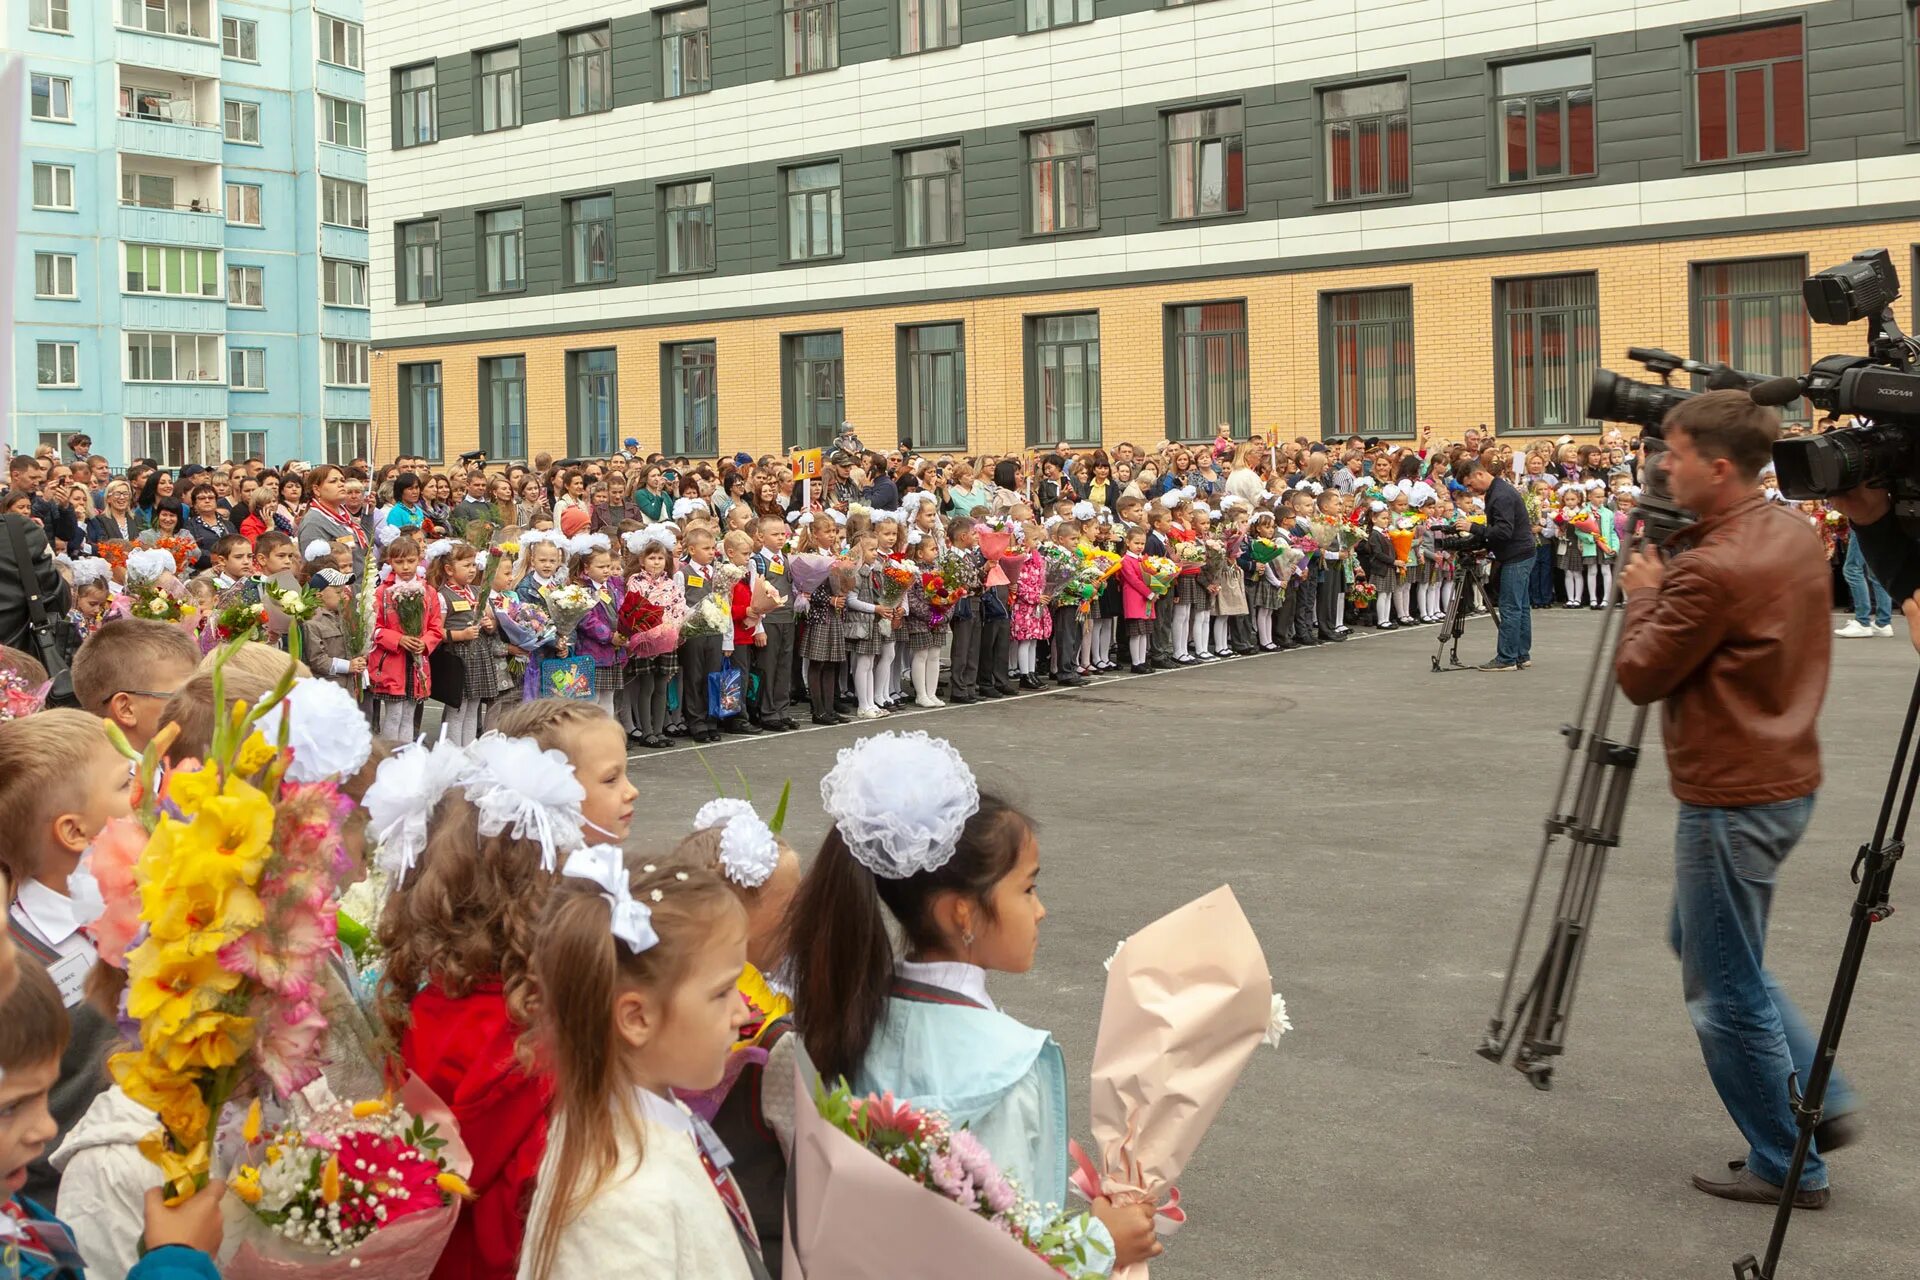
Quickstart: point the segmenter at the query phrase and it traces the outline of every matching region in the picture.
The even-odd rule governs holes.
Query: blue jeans
[[[1533,608],[1546,608],[1554,605],[1555,589],[1553,558],[1549,547],[1542,545],[1537,547],[1530,574],[1531,583],[1530,596]]]
[[[1750,1144],[1746,1165],[1755,1174],[1773,1185],[1783,1184],[1798,1134],[1787,1087],[1794,1072],[1804,1088],[1812,1066],[1815,1035],[1774,977],[1764,967],[1767,920],[1777,872],[1808,826],[1815,803],[1812,795],[1779,803],[1727,808],[1681,804],[1676,837],[1676,888],[1671,925],[1671,944],[1680,957],[1686,1003],[1710,1076],[1727,1110]],[[1835,1072],[1827,1090],[1825,1113],[1830,1116],[1853,1110],[1855,1102],[1848,1084]],[[1809,1155],[1800,1186],[1806,1190],[1827,1186],[1826,1164],[1816,1151]]]
[[[1530,660],[1531,624],[1529,596],[1531,575],[1536,556],[1528,556],[1499,564],[1498,606],[1499,610],[1498,645],[1495,660],[1496,664],[1507,665]]]
[[[1856,621],[1861,625],[1886,626],[1890,624],[1892,605],[1890,594],[1878,581],[1867,567],[1858,538],[1850,538],[1843,566],[1843,576],[1849,588],[1854,607]]]

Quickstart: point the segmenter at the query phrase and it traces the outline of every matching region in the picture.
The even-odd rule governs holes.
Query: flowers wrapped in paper
[[[1142,561],[1142,567],[1150,591],[1157,596],[1163,596],[1172,590],[1180,573],[1179,566],[1170,558],[1158,556],[1145,556]]]
[[[1118,1204],[1145,1203],[1156,1205],[1156,1231],[1168,1236],[1186,1219],[1175,1184],[1257,1047],[1276,1041],[1288,1025],[1259,944],[1230,887],[1223,886],[1142,929],[1122,944],[1111,959],[1092,1071],[1091,1107],[1094,1160],[1073,1143],[1075,1189],[1090,1199],[1104,1195]],[[1148,1267],[1142,1263],[1115,1273],[1122,1280],[1146,1280]]]
[[[888,561],[882,564],[874,580],[879,605],[884,608],[894,608],[900,605],[915,579],[914,571],[903,564]]]
[[[1043,567],[1042,598],[1050,603],[1074,603],[1061,598],[1073,580],[1080,567],[1078,556],[1067,549],[1051,543],[1041,545],[1037,553],[1041,558]]]
[[[562,642],[570,641],[580,623],[596,604],[594,594],[580,584],[564,584],[545,588],[540,593],[545,604],[547,614],[557,639]]]
[[[837,557],[822,553],[797,553],[789,556],[787,562],[788,576],[798,594],[808,595],[827,579]]]
[[[1356,581],[1348,587],[1347,596],[1348,603],[1357,610],[1363,610],[1372,606],[1377,598],[1377,588],[1373,583],[1366,581]]]
[[[710,592],[690,612],[681,624],[680,635],[687,637],[730,634],[733,626],[732,603],[732,588],[744,577],[743,570],[716,562],[706,567],[705,573],[710,582]]]

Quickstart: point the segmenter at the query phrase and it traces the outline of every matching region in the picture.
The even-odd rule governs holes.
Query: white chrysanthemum
[[[471,766],[462,783],[478,814],[478,833],[484,838],[507,832],[515,838],[538,842],[541,847],[543,870],[554,871],[558,854],[582,847],[584,818],[580,809],[586,795],[567,756],[554,748],[542,749],[535,740],[487,733],[467,748]]]
[[[266,741],[276,744],[282,719],[288,719],[288,742],[294,753],[286,777],[297,784],[342,779],[360,771],[371,753],[372,737],[366,717],[352,695],[332,681],[310,678],[295,681],[284,700],[263,713],[257,725]]]
[[[1282,1036],[1294,1029],[1289,1018],[1284,998],[1280,993],[1276,992],[1272,998],[1269,1024],[1262,1041],[1263,1045],[1270,1047],[1277,1047]]]
[[[821,781],[822,804],[855,858],[877,876],[896,880],[941,867],[953,856],[966,821],[979,809],[979,791],[971,770],[951,743],[918,731],[906,733],[882,732],[839,751],[835,766]]]

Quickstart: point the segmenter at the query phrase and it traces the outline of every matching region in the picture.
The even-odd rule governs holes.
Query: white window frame
[[[227,353],[228,386],[231,391],[253,393],[266,391],[265,348],[229,346]]]
[[[34,255],[35,263],[35,297],[41,299],[64,300],[74,300],[78,299],[77,284],[77,254],[37,250]],[[54,292],[40,292],[40,260],[48,259]],[[63,262],[66,288],[66,292],[60,292]]]
[[[365,309],[368,305],[367,295],[368,275],[367,264],[345,259],[323,258],[321,262],[323,305]],[[346,285],[344,292],[341,287],[343,280]]]
[[[323,122],[322,137],[328,144],[365,152],[365,113],[364,104],[323,94],[318,95]],[[336,108],[344,108],[344,122],[336,114]],[[342,131],[343,123],[347,141],[335,136]],[[357,132],[358,140],[353,139]]]
[[[267,432],[261,428],[236,430],[230,428],[227,433],[225,457],[242,461],[254,459],[265,461],[267,445]]]
[[[150,457],[163,468],[174,469],[189,463],[212,465],[218,460],[224,423],[217,420],[189,419],[131,419],[127,420],[127,457]],[[155,447],[152,432],[156,427],[163,432],[160,448]],[[171,428],[179,428],[179,450],[174,450]]]
[[[28,25],[31,30],[68,35],[72,34],[71,23],[70,0],[31,0]]]
[[[262,186],[258,184],[226,182],[223,195],[226,221],[231,226],[262,227]],[[251,217],[246,216],[249,192],[251,196]]]
[[[369,343],[327,338],[324,342],[323,384],[329,386],[364,388],[370,385],[368,376],[369,356]]]
[[[32,207],[36,210],[77,212],[77,205],[75,199],[75,170],[73,166],[37,161],[32,163],[31,175],[34,199]],[[47,173],[47,181],[50,203],[41,203],[38,198],[40,173],[44,169]],[[65,174],[66,198],[64,203],[60,203],[60,177]]]
[[[223,355],[219,335],[130,330],[124,334],[122,348],[124,377],[127,382],[184,385],[222,385],[226,376],[222,368]],[[153,352],[164,345],[171,377],[153,377],[155,365]],[[145,350],[146,369],[144,375],[136,373],[135,347]],[[190,348],[189,355],[183,359],[180,348],[184,345]],[[204,366],[207,377],[197,376]]]
[[[235,99],[223,100],[222,125],[223,138],[227,143],[239,145],[260,145],[260,103]],[[249,120],[251,120],[251,136],[249,136]]]
[[[205,299],[218,298],[221,262],[218,250],[186,246],[150,245],[133,242],[122,242],[122,292],[138,296],[167,296]],[[179,254],[182,258],[181,280],[186,281],[186,255],[213,254],[212,276],[213,290],[200,289],[188,292],[171,292],[164,288],[166,280],[165,259],[168,254]],[[148,287],[146,255],[148,249],[160,254],[159,288]],[[127,278],[132,272],[131,259],[136,252],[140,255],[141,288],[131,288]],[[199,275],[200,262],[196,261],[195,276]]]
[[[316,12],[318,27],[316,42],[317,56],[319,62],[364,71],[364,29],[360,24],[322,12]]]
[[[227,305],[231,308],[258,310],[264,308],[264,267],[259,265],[234,264],[227,267]],[[254,301],[235,301],[236,293],[244,300],[251,292]],[[254,283],[250,291],[245,285],[249,279]],[[242,286],[236,291],[236,281]]]
[[[328,419],[324,425],[323,448],[326,454],[325,461],[342,466],[356,458],[372,458],[371,421],[346,419],[342,420]],[[351,433],[352,448],[343,450],[338,447],[341,434]]]
[[[78,370],[78,344],[74,342],[48,340],[36,342],[36,387],[44,389],[73,389],[80,385]],[[45,381],[41,375],[40,359],[50,347],[54,352],[53,381]]]
[[[42,80],[47,83],[46,99],[49,115],[32,114],[31,119],[39,122],[62,123],[74,123],[73,108],[73,83],[72,78],[36,72],[29,75],[30,109],[33,100],[32,81]],[[63,90],[57,99],[55,91],[55,86],[64,86]],[[57,114],[56,107],[64,106],[65,114]]]
[[[368,190],[366,184],[350,179],[323,176],[321,180],[321,220],[323,224],[340,226],[364,230],[368,228],[367,207]],[[329,215],[329,193],[333,191],[343,192],[346,203],[346,222]],[[334,206],[333,212],[338,214],[340,201],[336,199],[331,202]],[[353,220],[357,210],[358,220]]]
[[[222,54],[225,59],[258,64],[258,41],[257,20],[222,16],[221,21]]]

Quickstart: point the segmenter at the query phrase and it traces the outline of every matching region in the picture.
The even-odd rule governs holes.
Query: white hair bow
[[[1083,500],[1075,504],[1072,509],[1072,516],[1075,521],[1084,522],[1094,520],[1096,513],[1096,508],[1091,502]]]
[[[172,553],[166,550],[154,548],[135,551],[127,557],[126,576],[129,582],[137,580],[153,582],[176,571],[177,563]]]
[[[441,538],[429,543],[422,554],[425,563],[430,564],[439,558],[451,552],[455,546],[454,540],[446,538]]]
[[[460,781],[479,814],[478,833],[485,838],[507,831],[515,838],[535,841],[541,846],[543,871],[554,871],[558,853],[575,849],[583,845],[581,805],[586,795],[567,756],[556,749],[542,749],[534,740],[489,732],[468,747],[470,767]]]
[[[606,534],[597,532],[588,532],[576,536],[566,541],[564,549],[570,558],[603,551],[611,552],[611,542]]]
[[[82,557],[71,562],[72,584],[77,589],[85,587],[93,583],[111,581],[111,565],[105,559],[97,557]]]
[[[770,828],[748,801],[722,797],[705,803],[695,816],[695,831],[721,827],[720,856],[722,870],[728,879],[746,888],[757,888],[768,880],[778,865],[779,855],[778,843]]]
[[[561,872],[565,877],[587,880],[599,887],[610,908],[610,929],[613,936],[627,945],[634,955],[642,954],[658,944],[659,938],[651,922],[650,906],[633,899],[623,852],[618,846],[601,844],[583,847],[570,854]]]
[[[332,543],[322,539],[316,539],[307,544],[303,552],[303,559],[309,562],[325,558],[332,553]]]
[[[427,844],[429,823],[433,810],[446,789],[457,784],[469,765],[464,750],[445,737],[430,748],[417,741],[403,746],[381,763],[362,803],[369,816],[369,839],[379,847],[379,865],[399,883],[409,874]]]

